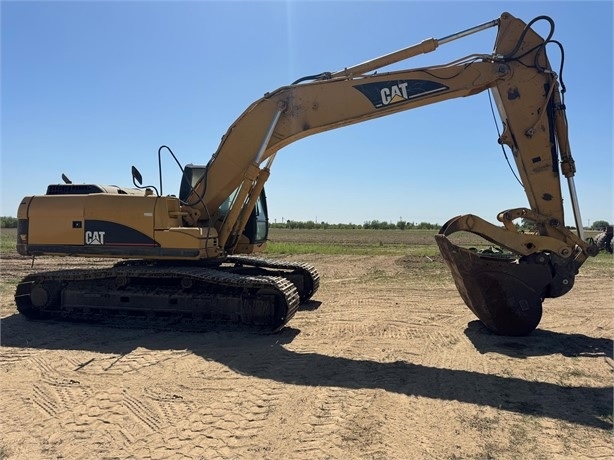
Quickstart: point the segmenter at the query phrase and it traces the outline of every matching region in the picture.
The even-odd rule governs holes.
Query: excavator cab
[[[268,210],[266,200],[266,196],[264,188],[258,198],[253,210],[250,215],[242,235],[248,239],[250,245],[259,245],[266,242],[268,235]],[[207,165],[200,165],[188,164],[184,168],[179,194],[179,198],[183,203],[187,202],[195,187],[205,175],[207,171]],[[236,189],[220,206],[217,211],[218,219],[223,220],[229,211],[232,203],[237,193]]]
[[[265,192],[263,188],[260,194],[246,224],[242,235],[248,239],[250,245],[259,245],[265,243],[268,237],[268,211]],[[218,210],[220,217],[221,218],[225,217],[228,212],[237,192],[236,190],[224,201]]]
[[[187,164],[184,168],[179,193],[179,197],[182,202],[187,202],[191,193],[198,182],[205,176],[207,169],[207,165],[201,165]]]
[[[249,239],[251,244],[258,244],[266,242],[268,235],[268,212],[265,191],[263,189],[256,203],[256,205],[249,219],[244,232],[242,233]]]

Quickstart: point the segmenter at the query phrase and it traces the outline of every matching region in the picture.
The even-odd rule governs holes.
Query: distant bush
[[[401,220],[396,223],[376,220],[366,221],[362,225],[350,223],[346,224],[342,223],[334,224],[330,224],[325,222],[303,221],[297,221],[289,220],[284,223],[270,223],[270,228],[306,229],[341,229],[345,230],[352,229],[376,229],[380,230],[397,229],[403,230],[420,229],[438,230],[441,225],[424,222],[417,224],[412,222],[408,222]]]
[[[609,222],[604,220],[595,220],[591,226],[592,231],[593,230],[597,230],[602,231],[606,229],[609,225]]]
[[[272,228],[278,228],[301,229],[353,229],[362,228],[361,225],[351,224],[331,224],[324,222],[318,223],[310,220],[308,221],[295,221],[289,220],[284,223],[271,223],[268,225]]]
[[[0,217],[0,228],[17,228],[18,224],[18,219],[14,217],[5,216],[1,216],[3,217]]]

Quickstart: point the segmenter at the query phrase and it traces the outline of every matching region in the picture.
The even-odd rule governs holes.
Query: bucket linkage
[[[571,290],[579,267],[594,249],[585,243],[574,248],[566,244],[570,240],[576,240],[575,236],[565,229],[560,232],[565,235],[564,240],[540,235],[527,235],[504,228],[496,227],[476,216],[466,215],[456,217],[447,222],[435,237],[444,261],[451,271],[456,286],[464,302],[489,330],[501,335],[516,336],[527,335],[537,327],[542,317],[542,303],[545,298],[555,298],[563,295]],[[512,251],[508,252],[498,249],[477,250],[464,248],[454,244],[447,236],[459,231],[469,231]]]

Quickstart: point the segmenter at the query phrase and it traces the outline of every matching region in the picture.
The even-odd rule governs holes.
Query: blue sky
[[[613,190],[613,5],[612,1],[452,2],[383,1],[157,2],[19,2],[1,1],[1,215],[15,215],[22,196],[45,193],[47,184],[58,183],[63,172],[76,183],[98,183],[131,186],[130,166],[137,165],[147,183],[158,185],[157,150],[162,143],[171,147],[182,163],[206,164],[229,126],[254,100],[305,75],[338,70],[431,38],[440,38],[496,18],[505,10],[527,22],[540,14],[552,17],[556,24],[554,38],[565,46],[564,77],[571,146],[578,172],[575,178],[584,226],[596,220],[614,221]],[[306,138],[286,147],[277,155],[267,187],[270,219],[362,223],[370,219],[440,223],[458,214],[473,213],[493,222],[499,210],[528,205],[525,194],[511,173],[501,151],[487,93],[436,104]],[[469,54],[492,52],[495,28],[439,47],[437,51],[398,64],[388,69],[412,68],[446,63]],[[177,194],[180,172],[169,156],[163,159],[164,193]],[[563,182],[567,225],[573,225],[566,182]],[[558,69],[560,58],[556,46],[547,48],[553,67]],[[546,35],[545,21],[536,30]]]

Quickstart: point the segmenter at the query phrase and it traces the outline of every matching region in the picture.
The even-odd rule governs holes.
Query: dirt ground
[[[545,458],[613,458],[612,418],[613,402],[613,273],[581,272],[572,291],[562,298],[546,300],[541,325],[528,338],[499,337],[489,333],[463,304],[442,262],[387,256],[313,256],[289,257],[315,264],[322,276],[321,288],[280,334],[264,335],[226,328],[204,333],[186,333],[26,320],[15,311],[12,287],[1,289],[0,408],[0,459],[180,459],[294,459]],[[3,281],[15,281],[31,271],[29,260],[10,254],[1,261]],[[38,259],[33,270],[57,268],[58,259]],[[77,258],[61,260],[62,267],[104,263]]]

